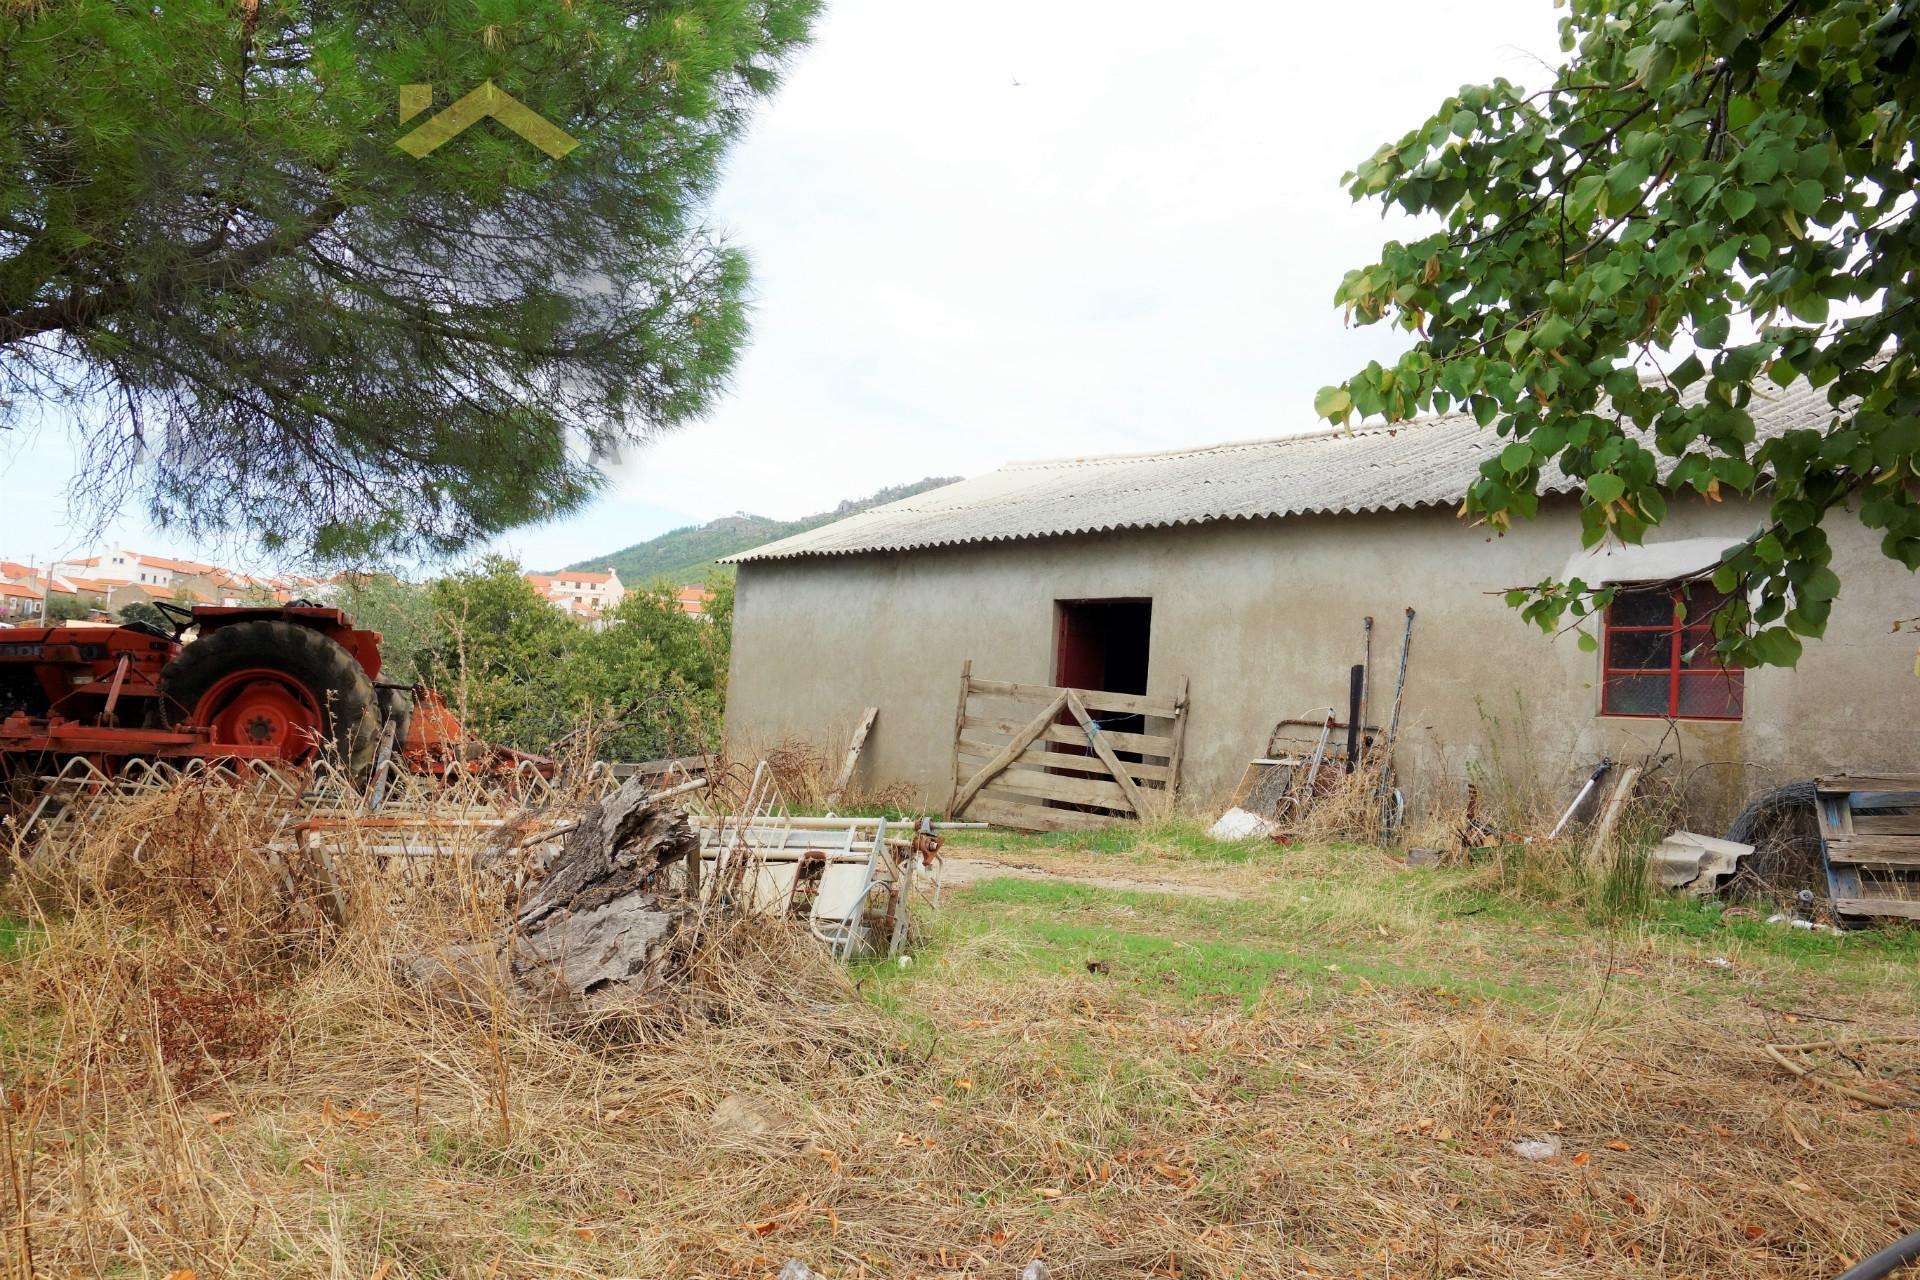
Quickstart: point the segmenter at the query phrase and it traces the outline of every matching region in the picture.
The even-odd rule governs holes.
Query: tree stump
[[[496,943],[463,944],[416,956],[401,965],[402,976],[431,999],[473,1011],[492,1009],[497,991],[509,1005],[555,1026],[588,1018],[617,1004],[656,993],[671,984],[679,934],[698,904],[699,840],[682,811],[651,798],[647,780],[636,778],[584,813]],[[676,863],[685,869],[679,886],[668,892],[661,888]]]

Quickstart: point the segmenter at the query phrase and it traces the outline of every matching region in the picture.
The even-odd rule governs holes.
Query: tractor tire
[[[344,647],[314,628],[283,620],[252,620],[221,627],[184,647],[161,671],[159,686],[170,723],[212,728],[216,744],[254,743],[279,748],[279,758],[305,764],[326,753],[337,759],[354,779],[362,778],[372,763],[381,730],[376,690],[365,670]]]

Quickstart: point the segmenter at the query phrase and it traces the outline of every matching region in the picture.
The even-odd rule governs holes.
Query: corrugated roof
[[[1459,504],[1476,478],[1482,462],[1509,442],[1462,412],[1390,426],[1372,426],[1144,454],[1023,462],[874,509],[726,558],[732,562],[909,550],[1242,519],[1387,511]],[[1768,395],[1757,390],[1750,409],[1761,439],[1796,428],[1823,429],[1832,413],[1824,393],[1802,382]],[[1572,492],[1580,487],[1554,465],[1542,480],[1545,491]]]

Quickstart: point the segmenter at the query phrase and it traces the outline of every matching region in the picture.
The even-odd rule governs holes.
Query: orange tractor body
[[[429,689],[376,684],[381,670],[380,635],[357,627],[338,609],[300,603],[277,607],[210,607],[166,611],[179,622],[174,635],[140,623],[109,626],[86,624],[0,628],[0,772],[40,771],[79,756],[111,776],[130,760],[264,760],[304,766],[329,753],[357,776],[367,770],[384,741],[405,769],[442,774],[457,760],[466,770],[512,768],[528,760],[550,773],[550,762],[473,742],[439,696]],[[190,627],[198,636],[189,643],[179,637]]]

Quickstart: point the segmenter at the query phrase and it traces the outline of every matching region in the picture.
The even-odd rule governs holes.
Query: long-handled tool
[[[1368,706],[1372,689],[1371,657],[1374,627],[1374,617],[1368,614],[1363,621],[1363,673],[1360,705],[1354,719],[1361,726],[1368,724]]]
[[[1610,758],[1603,757],[1574,799],[1549,833],[1547,839],[1557,838],[1600,781],[1614,766]]]
[[[1388,796],[1392,754],[1396,744],[1398,724],[1403,703],[1405,683],[1408,667],[1415,611],[1410,605],[1405,611],[1405,627],[1391,715],[1379,753],[1381,768],[1376,797],[1383,806]]]

